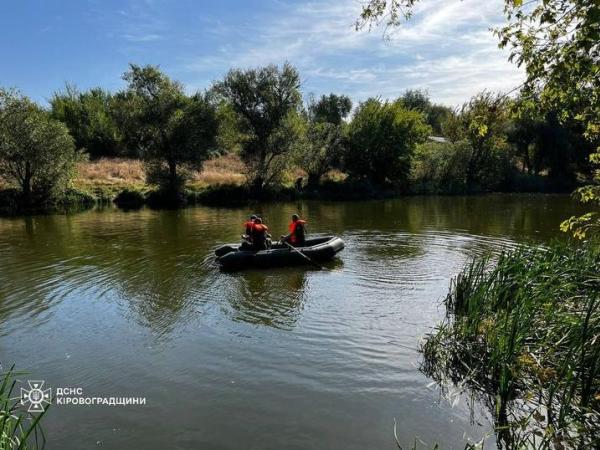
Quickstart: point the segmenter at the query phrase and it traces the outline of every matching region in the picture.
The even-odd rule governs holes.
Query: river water
[[[490,432],[488,416],[476,406],[473,415],[464,399],[448,402],[419,370],[418,343],[444,314],[440,303],[452,278],[472,256],[498,252],[521,242],[543,243],[559,235],[559,221],[582,210],[565,195],[491,195],[468,197],[409,197],[395,200],[332,203],[318,201],[264,205],[241,209],[197,207],[174,211],[141,210],[126,212],[111,208],[69,215],[0,219],[0,362],[27,372],[20,380],[44,380],[46,388],[76,388],[83,397],[145,398],[145,405],[52,405],[43,421],[49,449],[186,449],[191,448],[394,449],[394,418],[400,443],[411,446],[416,437],[429,445],[439,441],[445,448],[462,448],[466,438],[476,441]],[[324,271],[308,267],[221,274],[210,255],[216,245],[237,240],[247,215],[259,213],[277,237],[286,231],[289,215],[298,211],[309,221],[309,232],[341,235],[347,247]]]

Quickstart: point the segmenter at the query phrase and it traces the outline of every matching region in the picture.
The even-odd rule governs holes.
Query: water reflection
[[[224,298],[231,307],[231,318],[234,320],[286,329],[291,329],[299,318],[306,298],[306,291],[308,287],[307,274],[307,269],[301,268],[297,270],[276,270],[271,273],[261,272],[228,275],[228,288],[223,292]]]

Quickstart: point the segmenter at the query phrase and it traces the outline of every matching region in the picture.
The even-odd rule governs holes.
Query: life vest
[[[305,227],[306,221],[299,219],[297,221],[293,221],[289,224],[290,240],[291,244],[298,243],[303,243],[305,239]]]
[[[268,228],[265,224],[258,224],[254,223],[252,229],[251,237],[252,241],[252,245],[257,249],[265,249],[266,247]]]
[[[245,230],[245,234],[247,235],[251,235],[253,226],[254,226],[254,222],[250,220],[244,223]]]
[[[252,223],[252,232],[255,234],[265,233],[268,232],[268,227],[265,225],[264,224],[260,224]]]

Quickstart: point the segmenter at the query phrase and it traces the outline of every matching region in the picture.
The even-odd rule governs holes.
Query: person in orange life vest
[[[289,225],[289,235],[281,237],[282,241],[288,242],[294,246],[300,246],[304,245],[306,237],[306,221],[300,219],[297,214],[292,214],[292,221]]]
[[[242,236],[242,239],[247,240],[251,238],[252,229],[256,219],[257,219],[257,215],[252,214],[254,215],[251,215],[249,220],[244,223],[245,232]]]
[[[269,236],[268,231],[268,227],[262,223],[262,219],[257,217],[254,221],[252,228],[251,235],[251,240],[253,249],[258,250],[266,250],[268,247],[268,240]]]

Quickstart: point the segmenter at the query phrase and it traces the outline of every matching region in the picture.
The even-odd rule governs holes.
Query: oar
[[[293,250],[299,254],[309,262],[316,267],[320,268],[318,269],[323,269],[323,266],[322,266],[313,260],[295,247],[290,244],[286,241],[282,240],[283,243]]]

